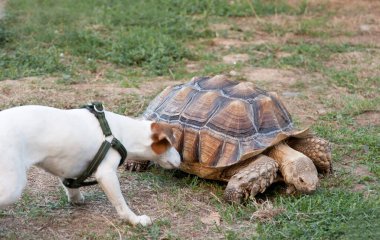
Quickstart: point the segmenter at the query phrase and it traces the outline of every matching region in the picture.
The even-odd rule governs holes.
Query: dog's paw
[[[69,199],[68,199],[71,204],[76,205],[80,205],[84,204],[85,199],[83,195],[80,193],[69,197]]]
[[[146,215],[140,215],[142,216],[137,216],[137,220],[136,224],[140,224],[140,225],[144,226],[144,227],[152,224],[152,221],[150,217]]]

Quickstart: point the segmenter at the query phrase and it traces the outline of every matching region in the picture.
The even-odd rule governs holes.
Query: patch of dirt
[[[376,49],[369,51],[356,51],[343,53],[339,53],[332,55],[330,59],[326,64],[326,66],[334,68],[339,70],[343,70],[358,69],[358,78],[378,77],[380,74],[380,51]]]
[[[355,117],[355,119],[356,123],[360,126],[380,126],[380,112],[378,111],[367,111]]]
[[[85,204],[80,206],[72,206],[68,204],[59,205],[60,198],[67,196],[62,196],[61,187],[57,178],[38,168],[32,167],[28,173],[28,181],[23,196],[23,200],[19,200],[16,206],[11,206],[4,210],[11,214],[0,218],[0,225],[7,229],[2,233],[0,229],[0,237],[10,235],[9,238],[15,237],[18,239],[79,239],[81,232],[91,232],[99,234],[104,234],[110,229],[109,224],[104,217],[115,219],[117,217],[105,196],[100,192],[103,196],[98,196],[100,190],[98,186],[90,187],[85,187],[84,194],[87,199]],[[93,226],[104,226],[97,228]]]
[[[279,208],[274,208],[273,204],[269,201],[264,201],[263,203],[259,204],[256,203],[257,209],[253,214],[252,213],[251,219],[257,220],[261,222],[268,222],[272,221],[273,218],[278,215],[285,211],[285,209]]]
[[[236,39],[217,38],[214,38],[212,42],[212,46],[221,47],[225,49],[229,49],[233,47],[241,47],[245,45],[250,44],[250,42],[240,40]]]
[[[229,64],[236,64],[240,62],[242,63],[247,62],[250,58],[251,57],[247,54],[230,54],[223,57],[223,62]]]
[[[15,80],[5,80],[0,82],[1,89],[6,89],[0,96],[2,103],[2,107],[6,107],[29,104],[38,104],[64,108],[74,108],[91,101],[95,101],[97,100],[110,103],[115,102],[121,102],[124,97],[128,94],[136,93],[135,89],[122,88],[119,84],[111,83],[107,84],[101,83],[82,83],[66,85],[67,84],[58,84],[56,78],[35,78],[34,77]]]
[[[354,160],[355,159],[347,159],[341,164],[337,164],[337,168],[341,168],[349,172],[358,177],[374,176],[374,174],[370,172],[367,166],[360,164],[355,163]]]
[[[364,44],[376,46],[380,46],[379,37],[380,39],[380,20],[379,16],[380,8],[380,1],[356,1],[348,3],[343,0],[332,0],[321,3],[321,1],[309,1],[309,8],[318,8],[321,4],[333,14],[325,24],[321,19],[323,24],[318,24],[314,21],[322,16],[317,12],[294,16],[279,14],[264,16],[259,18],[253,17],[234,18],[235,25],[244,32],[253,32],[253,35],[247,40],[252,44],[282,43],[300,39],[313,41],[318,40],[318,35],[327,33],[330,37],[324,40],[328,43],[339,43]],[[312,27],[302,27],[302,22],[311,22]],[[311,32],[304,35],[305,30]],[[231,33],[227,35],[235,36]],[[317,34],[314,37],[312,33]]]
[[[61,108],[74,108],[92,101],[102,101],[110,111],[116,111],[124,104],[130,101],[131,94],[143,102],[145,98],[150,98],[155,95],[167,86],[180,83],[179,81],[172,81],[161,78],[159,78],[141,83],[138,88],[128,88],[122,87],[120,83],[107,83],[99,81],[95,82],[89,82],[73,84],[63,84],[57,83],[57,78],[42,78],[32,77],[16,80],[5,80],[0,82],[0,107],[4,109],[10,107],[20,105],[33,104],[46,105]]]
[[[215,31],[227,30],[231,29],[231,25],[226,23],[213,23],[209,25],[210,30]]]
[[[0,20],[5,17],[5,10],[6,0],[0,0]]]
[[[149,96],[156,95],[164,89],[169,86],[176,85],[184,82],[184,81],[176,80],[168,80],[168,78],[160,77],[156,77],[156,78],[146,81],[139,85],[137,93],[142,95],[145,96]],[[186,79],[185,81],[189,81],[191,79]]]
[[[249,81],[254,82],[267,82],[273,84],[279,84],[279,85],[283,84],[290,85],[295,83],[299,77],[299,75],[293,71],[289,70],[273,69],[267,68],[263,68],[245,67],[247,68],[243,68],[241,72],[244,77]]]
[[[361,165],[357,165],[355,168],[353,173],[357,176],[363,177],[364,176],[373,176],[373,174],[369,171],[367,166]]]
[[[380,8],[380,1],[362,0],[364,1],[353,1],[348,4],[347,5],[347,1],[341,0],[332,0],[328,2],[328,8],[333,9],[335,13],[332,19],[332,24],[338,26],[345,31],[352,34],[345,36],[337,36],[326,41],[331,42],[346,43],[357,44],[364,44],[376,46],[380,46],[380,42],[378,40],[380,37],[380,20],[379,16]]]
[[[188,73],[196,73],[200,71],[201,71],[202,67],[203,68],[199,63],[195,62],[190,62],[186,64],[186,69]]]
[[[355,192],[363,192],[367,189],[366,185],[362,184],[355,184],[352,190]]]
[[[48,195],[51,192],[55,192],[60,184],[58,178],[48,173],[41,169],[36,167],[32,167],[29,171],[28,174],[26,191],[30,193],[35,194],[37,195],[39,192],[43,192],[43,193]]]
[[[220,225],[221,217],[219,213],[217,212],[212,212],[205,215],[206,216],[201,217],[200,221],[205,224],[210,225],[214,225],[214,224],[218,226]]]

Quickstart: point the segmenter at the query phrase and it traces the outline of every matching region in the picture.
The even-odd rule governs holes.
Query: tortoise
[[[251,82],[240,82],[228,80],[226,76],[218,75],[214,77],[196,77],[187,83],[168,87],[152,101],[142,116],[147,119],[170,124],[173,128],[175,139],[173,144],[182,157],[181,170],[207,179],[228,181],[224,194],[224,199],[229,202],[241,203],[249,197],[265,191],[268,186],[277,181],[284,180],[288,187],[287,192],[313,193],[318,185],[318,173],[327,174],[332,172],[331,151],[329,142],[312,134],[308,128],[301,130],[295,128],[289,113],[279,98],[275,93],[266,91],[257,87]],[[143,167],[145,163],[133,161],[126,164],[129,170]]]

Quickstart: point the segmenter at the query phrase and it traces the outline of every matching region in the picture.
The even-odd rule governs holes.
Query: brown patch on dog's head
[[[155,153],[159,155],[167,151],[172,145],[175,139],[174,140],[174,135],[172,129],[172,128],[169,124],[163,123],[157,123],[155,122],[151,124],[152,135],[151,136],[153,142],[151,145],[152,149]]]

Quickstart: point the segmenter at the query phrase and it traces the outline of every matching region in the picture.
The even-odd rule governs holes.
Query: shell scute
[[[234,139],[229,139],[224,141],[223,147],[222,149],[222,153],[219,159],[215,161],[214,162],[213,167],[222,167],[232,165],[240,161],[240,156],[239,141]]]
[[[199,131],[200,140],[199,138],[200,143],[199,146],[200,158],[200,162],[208,166],[212,166],[222,154],[223,141],[220,140],[220,137],[217,136],[211,132],[204,129]]]
[[[220,101],[218,101],[219,95],[215,92],[198,92],[193,98],[192,104],[188,104],[186,108],[181,115],[181,122],[185,122],[189,125],[200,127],[204,126],[210,118],[215,112],[213,109],[217,109]]]
[[[185,108],[191,100],[193,96],[198,92],[190,87],[184,87],[186,88],[173,89],[173,93],[168,95],[164,101],[166,101],[162,104],[157,106],[155,110],[153,112],[160,116],[161,119],[168,121],[174,121],[179,120],[180,116],[180,115]]]
[[[269,96],[260,96],[252,105],[252,109],[256,115],[255,119],[255,123],[257,127],[257,131],[263,134],[275,133],[279,130],[289,128],[292,123],[290,115],[284,112],[278,108],[276,102]]]
[[[236,85],[236,82],[228,80],[225,75],[217,75],[211,78],[201,78],[197,79],[194,81],[195,85],[199,87],[199,89],[204,90],[202,91],[213,90],[219,90],[227,87],[230,86]]]
[[[244,99],[250,102],[255,101],[256,96],[257,97],[264,92],[260,89],[255,87],[255,85],[251,82],[240,82],[240,83],[228,86],[223,88],[222,91],[224,95],[239,99]]]
[[[199,162],[199,136],[198,131],[193,129],[189,127],[185,127],[183,131],[183,145],[182,149],[181,153],[183,159],[186,159],[187,162]],[[181,149],[177,149],[180,151]]]
[[[173,124],[173,133],[175,140],[173,144],[173,146],[177,149],[183,149],[184,143],[184,129],[182,125],[178,123],[174,123],[176,124]]]
[[[207,126],[215,131],[220,132],[232,137],[238,138],[251,136],[256,133],[255,126],[252,124],[251,111],[249,107],[245,102],[237,100],[233,100],[229,101],[225,101],[224,106],[219,108],[206,125]]]

